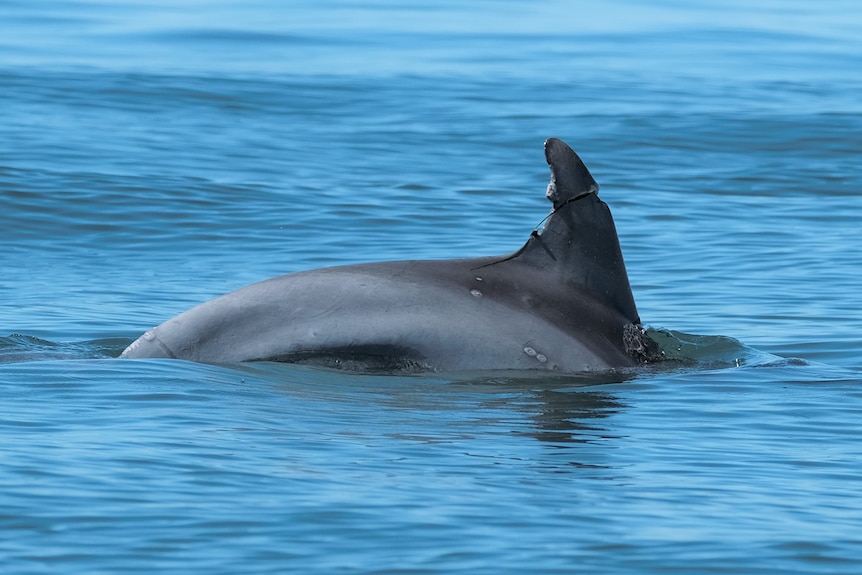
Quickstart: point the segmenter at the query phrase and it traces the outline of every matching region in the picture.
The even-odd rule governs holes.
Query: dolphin
[[[660,357],[657,346],[640,324],[610,209],[597,195],[599,187],[577,154],[562,140],[550,137],[543,146],[552,176],[545,195],[554,205],[540,230],[534,230],[522,248],[509,255],[463,259],[395,261],[342,266],[292,273],[256,283],[203,303],[144,333],[121,353],[122,358],[174,358],[214,364],[254,361],[278,361],[362,370],[395,371],[551,370],[568,373],[614,369],[650,362]]]

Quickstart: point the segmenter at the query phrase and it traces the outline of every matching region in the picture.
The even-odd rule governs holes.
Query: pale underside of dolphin
[[[267,360],[375,370],[450,371],[472,370],[537,369],[579,372],[632,366],[658,358],[657,347],[641,327],[610,210],[597,194],[598,186],[578,156],[562,141],[553,137],[545,142],[545,154],[552,173],[546,196],[554,205],[541,230],[533,232],[521,250],[505,256],[429,261],[397,261],[344,266],[293,273],[256,283],[199,305],[146,332],[120,355],[125,358],[176,358],[208,363],[226,363]]]

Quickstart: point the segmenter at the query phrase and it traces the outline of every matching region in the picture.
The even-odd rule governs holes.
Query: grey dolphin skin
[[[580,372],[638,365],[658,358],[658,348],[641,327],[610,210],[597,194],[599,187],[576,153],[564,142],[553,137],[545,142],[545,154],[552,173],[546,196],[554,205],[541,231],[533,231],[523,248],[506,256],[429,261],[399,261],[343,266],[293,273],[253,284],[194,307],[142,335],[121,354],[125,358],[175,358],[215,364],[268,360],[347,368],[402,371],[523,370],[537,369]]]

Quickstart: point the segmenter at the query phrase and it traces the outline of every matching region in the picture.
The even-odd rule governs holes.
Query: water
[[[6,2],[0,5],[0,182],[0,563],[4,573],[670,573],[857,573],[862,565],[862,320],[858,271],[862,262],[862,102],[862,12],[856,2],[607,2],[595,7],[566,2],[308,2]],[[548,212],[542,140],[561,136],[584,157],[614,214],[641,318],[698,362],[599,377],[539,378],[358,375],[284,365],[207,366],[175,361],[119,361],[113,358],[141,332],[190,306],[257,280],[300,269],[374,260],[473,256],[513,252]]]

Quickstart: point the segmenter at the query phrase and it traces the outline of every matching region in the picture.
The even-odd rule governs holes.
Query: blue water
[[[14,1],[0,3],[0,567],[3,573],[858,573],[862,568],[862,167],[862,9],[857,1],[789,2],[510,2],[184,1],[180,2]],[[121,350],[145,330],[202,301],[269,276],[328,265],[392,259],[466,257],[517,250],[548,210],[542,141],[562,137],[584,158],[613,212],[641,318],[694,362],[601,377],[540,378],[361,375],[277,364],[209,366],[177,361],[116,360]]]

